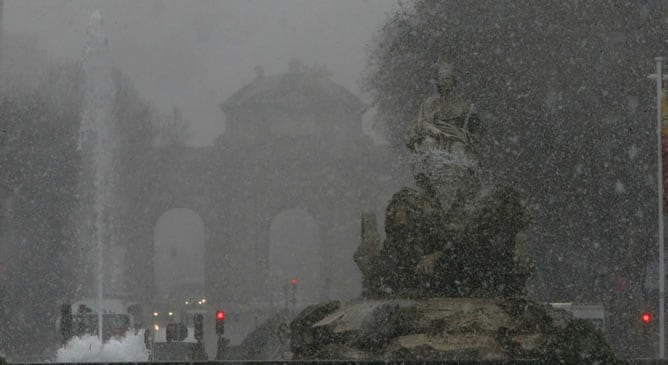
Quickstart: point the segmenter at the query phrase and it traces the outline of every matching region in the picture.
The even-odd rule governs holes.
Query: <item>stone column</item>
[[[332,299],[340,299],[344,297],[353,297],[358,295],[358,288],[361,288],[361,277],[358,269],[353,260],[353,254],[359,243],[359,213],[354,216],[351,212],[353,208],[344,202],[339,204],[331,203],[322,207],[318,219],[320,233],[322,270],[321,271],[322,289],[321,296],[323,300]]]
[[[269,257],[270,253],[269,251],[270,237],[269,233],[271,222],[271,218],[266,217],[263,211],[256,210],[254,215],[253,226],[252,238],[255,251],[256,266],[255,271],[255,291],[258,297],[269,300],[271,298],[268,294]]]
[[[325,205],[321,205],[314,211],[318,213],[315,218],[318,228],[318,232],[320,244],[320,271],[318,274],[320,277],[320,291],[319,295],[321,302],[329,301],[330,297],[332,282],[331,273],[332,275],[331,258],[331,243],[332,241],[330,231],[332,216],[331,208]]]

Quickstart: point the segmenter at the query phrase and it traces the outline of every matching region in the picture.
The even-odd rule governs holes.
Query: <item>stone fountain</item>
[[[362,298],[346,303],[335,301],[307,307],[290,324],[290,346],[294,359],[369,360],[493,360],[542,359],[575,363],[599,361],[603,363],[616,362],[615,357],[600,331],[590,322],[575,319],[567,312],[528,300],[524,289],[533,267],[526,250],[526,236],[523,231],[531,221],[531,215],[517,192],[511,188],[484,182],[476,148],[482,125],[474,106],[455,94],[456,80],[453,67],[441,61],[437,77],[437,92],[422,103],[418,117],[406,132],[405,141],[411,153],[411,164],[417,187],[406,187],[394,194],[386,210],[385,219],[386,238],[381,246],[374,213],[362,213],[362,242],[353,256],[363,275]]]

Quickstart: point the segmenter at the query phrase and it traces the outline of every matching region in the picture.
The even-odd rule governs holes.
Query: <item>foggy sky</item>
[[[7,0],[5,4],[3,24],[6,33],[35,33],[39,38],[39,47],[47,50],[50,60],[79,59],[83,50],[88,20],[93,10],[101,9],[114,62],[132,79],[142,96],[164,113],[168,113],[174,104],[180,107],[191,124],[191,144],[207,145],[224,130],[223,117],[218,105],[254,77],[254,66],[263,66],[267,74],[285,72],[291,59],[298,58],[307,65],[325,64],[333,74],[332,79],[359,95],[359,79],[366,62],[366,47],[396,4],[395,0],[172,0]]]

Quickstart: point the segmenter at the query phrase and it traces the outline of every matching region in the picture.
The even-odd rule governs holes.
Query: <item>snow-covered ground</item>
[[[57,351],[57,362],[123,362],[148,361],[148,355],[144,343],[144,338],[143,331],[139,331],[137,335],[130,334],[124,338],[116,339],[112,339],[103,345],[101,345],[98,337],[88,335],[81,337],[74,337],[63,347]]]

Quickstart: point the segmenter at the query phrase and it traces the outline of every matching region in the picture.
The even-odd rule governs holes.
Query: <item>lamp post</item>
[[[662,105],[663,57],[655,58],[657,70],[656,84],[657,86],[657,129],[658,145],[657,149],[658,163],[657,173],[659,186],[658,187],[658,201],[659,257],[659,328],[660,339],[659,350],[661,359],[665,358],[665,263],[664,251],[663,200],[663,180],[662,137]]]
[[[662,83],[665,78],[663,74],[663,69],[664,57],[655,57],[656,67],[656,73],[648,77],[656,80],[657,106],[657,123],[656,127],[657,139],[657,171],[658,193],[657,201],[658,205],[658,235],[659,257],[659,324],[659,356],[662,360],[665,356],[665,276],[664,235],[664,215],[663,210],[664,206],[663,197],[664,193],[663,188],[663,169],[662,146]]]
[[[2,53],[3,43],[3,14],[4,4],[4,0],[0,0],[0,66],[2,63],[2,57],[3,51]]]

